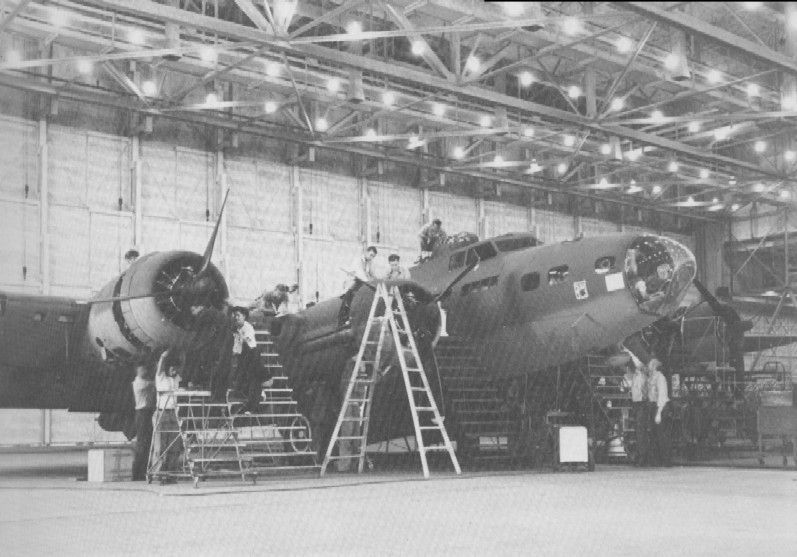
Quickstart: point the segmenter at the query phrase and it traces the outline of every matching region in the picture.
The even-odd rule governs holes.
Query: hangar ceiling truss
[[[228,134],[249,133],[428,169],[432,174],[468,176],[486,182],[586,198],[703,220],[731,219],[753,203],[788,208],[795,190],[794,122],[797,115],[797,10],[792,3],[746,2],[485,2],[472,0],[94,0],[6,0],[0,4],[0,84],[33,92],[214,126]]]

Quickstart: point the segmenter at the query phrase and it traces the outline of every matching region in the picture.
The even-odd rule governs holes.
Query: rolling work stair
[[[499,388],[494,379],[488,376],[486,370],[481,364],[474,348],[462,340],[452,337],[442,337],[434,351],[439,374],[442,380],[446,413],[457,443],[457,453],[475,467],[510,466],[514,460],[512,449],[513,438],[517,435],[518,422],[511,417],[505,401],[500,396]]]
[[[426,453],[433,451],[443,451],[447,453],[457,474],[461,473],[458,461],[433,395],[422,363],[398,287],[388,288],[382,281],[376,285],[376,291],[358,353],[356,357],[339,415],[331,437],[321,469],[323,476],[332,460],[357,460],[359,474],[365,467],[369,423],[374,392],[379,377],[380,363],[386,342],[393,342],[401,369],[413,423],[417,449],[420,456],[424,478],[430,477]]]
[[[603,420],[608,428],[607,434],[605,438],[607,458],[615,460],[625,460],[629,458],[629,451],[635,440],[634,436],[635,426],[631,403],[630,389],[624,385],[624,369],[608,365],[606,357],[598,354],[590,354],[585,357],[583,366],[579,366],[588,387],[593,409],[598,408],[598,418]],[[596,432],[593,413],[591,429]]]
[[[167,399],[165,405],[170,409],[157,411],[148,467],[147,479],[164,478],[192,478],[195,486],[204,479],[240,476],[243,481],[255,481],[260,476],[276,472],[304,472],[318,470],[317,456],[313,448],[309,421],[300,413],[287,377],[283,376],[269,333],[257,332],[256,336],[261,352],[261,360],[272,378],[264,386],[258,408],[253,412],[241,413],[244,401],[228,394],[226,402],[213,402],[209,390],[179,390],[166,394]],[[169,451],[180,451],[179,459],[170,456]],[[165,446],[160,446],[160,439],[166,439]]]

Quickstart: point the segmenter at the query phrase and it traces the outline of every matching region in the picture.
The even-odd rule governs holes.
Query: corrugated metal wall
[[[484,202],[443,192],[429,192],[427,208],[421,191],[404,186],[344,176],[244,157],[227,156],[142,139],[139,152],[141,212],[136,215],[134,140],[53,125],[46,127],[46,150],[40,150],[39,123],[0,117],[0,258],[0,288],[11,290],[88,297],[121,272],[124,252],[135,243],[137,219],[141,224],[139,248],[144,252],[172,249],[203,251],[219,209],[225,183],[232,191],[215,261],[225,271],[234,300],[251,300],[273,284],[300,282],[305,302],[341,294],[346,270],[365,244],[374,244],[380,249],[379,272],[386,272],[388,253],[399,253],[408,267],[418,255],[418,232],[425,216],[442,219],[448,233],[483,230],[488,236],[536,229],[543,241],[550,243],[575,237],[573,216],[493,201]],[[14,411],[0,411],[0,444],[83,443],[121,440],[121,436],[101,432],[92,416],[55,411]],[[41,261],[40,160],[46,160],[49,190],[46,220],[48,262]],[[586,236],[618,231],[615,224],[585,217],[580,223]],[[40,272],[48,267],[49,275],[43,278]],[[301,244],[295,239],[300,226]]]

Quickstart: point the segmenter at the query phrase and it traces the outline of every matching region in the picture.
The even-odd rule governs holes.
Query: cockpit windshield
[[[659,315],[668,315],[675,311],[696,272],[696,263],[693,254],[683,245],[666,237],[654,236],[640,236],[633,240],[626,253],[624,274],[627,282],[637,302],[642,310]]]

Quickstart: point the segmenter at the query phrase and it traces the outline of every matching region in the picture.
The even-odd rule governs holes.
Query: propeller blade
[[[173,294],[173,291],[163,291],[163,292],[143,294],[130,296],[126,296],[98,299],[93,299],[82,302],[87,305],[91,305],[103,303],[110,303],[119,302],[138,299],[142,299]]]
[[[707,288],[697,278],[693,278],[693,283],[700,293],[703,298],[709,305],[716,315],[722,312],[722,304],[717,300],[715,296],[711,294]]]
[[[210,264],[218,231],[220,226],[227,200],[230,192],[229,188],[228,188],[223,201],[217,221],[203,256],[203,260],[202,265],[197,275],[198,278],[204,275]]]

